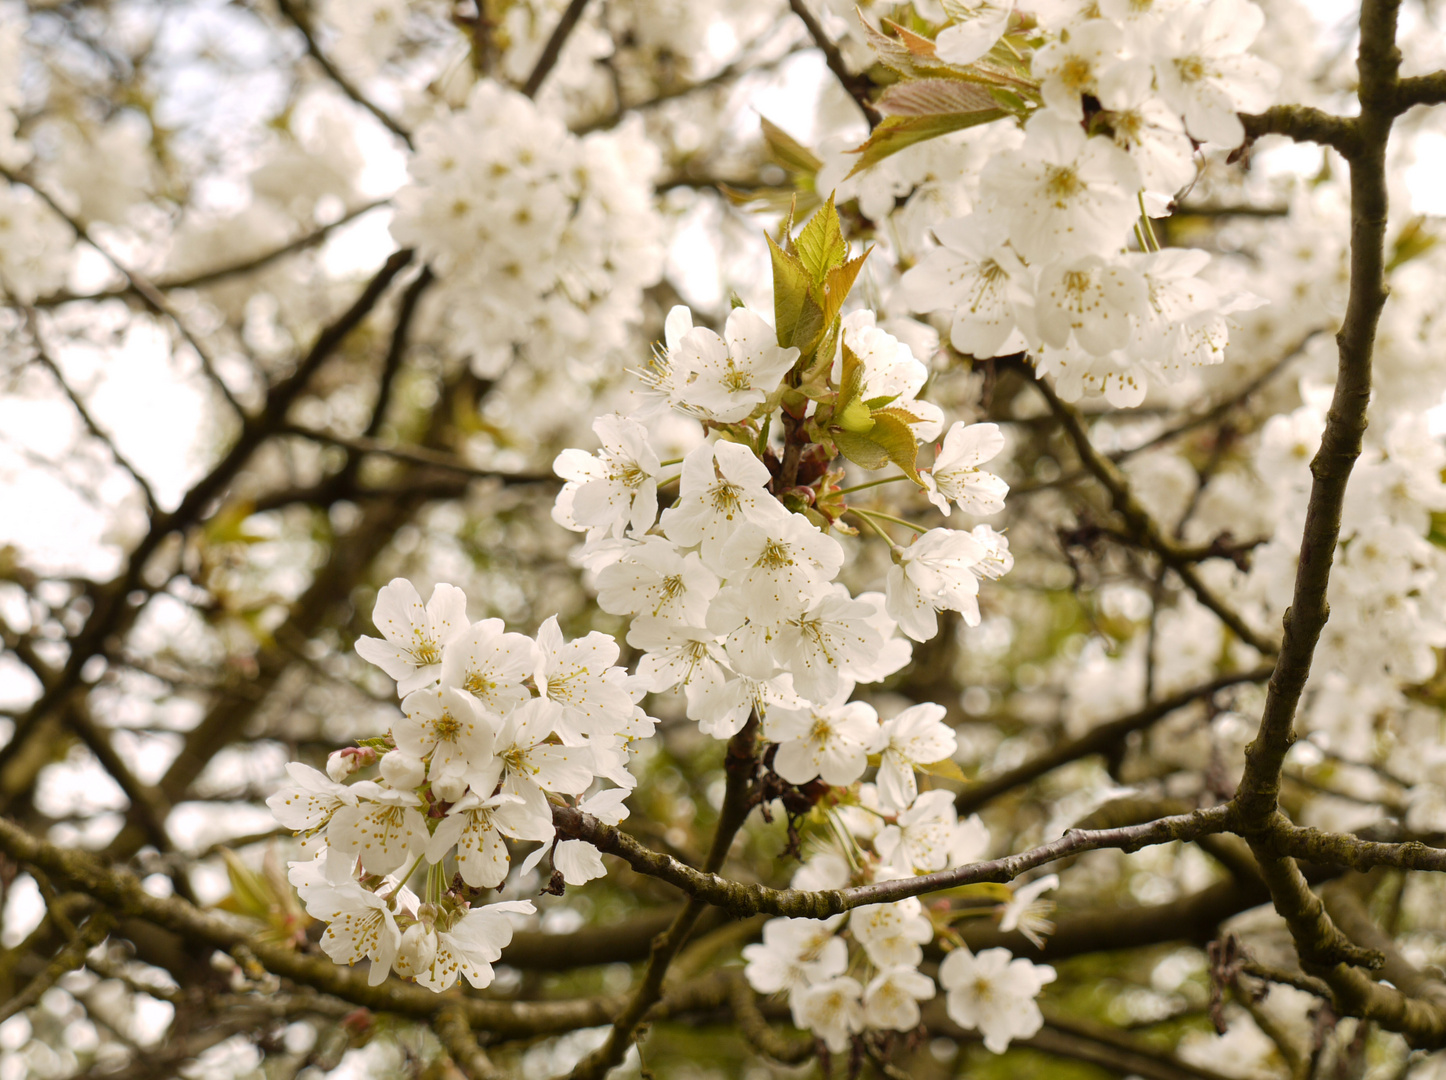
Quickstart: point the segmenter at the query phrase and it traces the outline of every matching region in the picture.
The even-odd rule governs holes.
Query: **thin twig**
[[[410,150],[414,148],[411,133],[389,114],[365,96],[330,60],[322,50],[306,17],[293,0],[276,0],[279,11],[293,24],[303,37],[307,52],[345,95],[372,115],[386,128],[401,139]]]
[[[822,51],[827,65],[841,86],[854,100],[864,115],[871,130],[881,122],[881,115],[872,102],[870,94],[871,84],[865,76],[850,72],[837,45],[830,39],[817,19],[807,5],[806,0],[789,0],[790,10],[803,22],[816,46]]]
[[[589,0],[571,0],[549,38],[521,90],[526,97],[534,98],[555,65],[566,42],[580,19]]]

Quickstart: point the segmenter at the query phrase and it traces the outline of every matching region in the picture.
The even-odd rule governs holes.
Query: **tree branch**
[[[1217,597],[1201,578],[1187,551],[1165,535],[1133,493],[1124,475],[1112,461],[1093,446],[1083,419],[1077,409],[1061,400],[1046,380],[1037,379],[1032,383],[1043,395],[1073,443],[1086,469],[1095,476],[1109,495],[1115,511],[1121,515],[1136,542],[1153,551],[1220,620],[1242,640],[1264,655],[1274,655],[1276,647],[1250,627],[1237,613]]]
[[[974,883],[1011,881],[1028,870],[1080,852],[1108,847],[1125,851],[1226,831],[1231,821],[1230,808],[1223,806],[1122,828],[1102,830],[1069,830],[1060,839],[1022,853],[906,879],[879,882],[838,890],[806,891],[777,889],[727,880],[714,872],[696,870],[667,855],[650,850],[623,832],[573,808],[554,806],[554,822],[562,834],[591,843],[601,851],[621,857],[638,872],[664,880],[699,901],[721,907],[737,918],[758,914],[821,919],[865,905],[891,902]]]
[[[588,0],[571,0],[546,43],[538,59],[520,91],[529,99],[534,98],[554,67],[567,40],[582,16]]]
[[[307,18],[293,0],[276,0],[279,11],[302,34],[307,52],[330,79],[345,95],[372,115],[386,128],[401,139],[409,149],[415,149],[410,132],[384,110],[367,98],[330,60],[321,49]]]
[[[961,814],[972,812],[1006,792],[1081,758],[1110,751],[1131,733],[1147,728],[1170,714],[1199,700],[1208,699],[1220,691],[1236,685],[1263,682],[1271,676],[1273,666],[1218,677],[1206,683],[1177,693],[1125,716],[1100,724],[1078,738],[1057,743],[1050,749],[1012,769],[970,784],[956,797],[955,806]]]
[[[807,5],[806,0],[789,0],[789,8],[804,24],[811,38],[823,54],[827,65],[841,86],[854,100],[864,115],[871,130],[881,121],[881,116],[871,99],[871,84],[866,76],[850,72],[837,45],[830,40],[817,19]]]
[[[128,283],[130,287],[154,312],[167,318],[196,353],[203,372],[234,412],[245,421],[246,413],[222,378],[209,351],[192,332],[156,286],[138,272],[128,267],[104,245],[95,239],[88,226],[66,210],[44,189],[28,178],[0,166],[0,175],[14,184],[21,184],[33,191],[56,214],[66,222],[74,233],[104,258]]]

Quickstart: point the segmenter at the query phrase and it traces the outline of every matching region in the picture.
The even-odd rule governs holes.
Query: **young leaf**
[[[967,782],[967,778],[962,771],[960,767],[953,759],[946,758],[937,762],[918,765],[919,770],[929,775],[962,782]]]
[[[873,249],[869,248],[857,257],[829,270],[824,282],[824,297],[823,308],[826,319],[832,320],[840,311],[865,260]]]
[[[812,283],[806,270],[797,257],[785,251],[771,237],[767,237],[773,269],[776,334],[779,345],[786,348],[794,344],[798,337],[798,329],[803,316],[805,306],[812,303],[808,293]]]
[[[765,117],[760,117],[764,139],[773,161],[791,174],[815,175],[824,163],[812,151]]]
[[[887,466],[891,460],[888,451],[866,434],[860,434],[840,429],[831,432],[838,449],[847,459],[868,470],[878,470]]]
[[[829,199],[809,220],[795,240],[795,245],[800,261],[810,274],[814,282],[821,283],[825,281],[830,270],[848,261],[848,244],[844,238],[832,195]]]
[[[851,152],[862,156],[847,176],[851,177],[911,145],[956,131],[991,122],[1008,115],[1002,107],[994,106],[975,112],[930,116],[886,116],[862,145]]]
[[[965,114],[996,109],[1000,106],[986,88],[976,84],[950,79],[930,78],[897,83],[887,88],[876,102],[876,107],[883,115],[904,116],[937,116],[949,114]]]
[[[867,436],[879,445],[893,462],[916,484],[923,486],[916,470],[917,450],[917,440],[911,428],[898,410],[886,409],[873,413],[874,424]]]

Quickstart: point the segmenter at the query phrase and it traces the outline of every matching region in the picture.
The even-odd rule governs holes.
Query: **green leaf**
[[[816,283],[824,283],[830,270],[848,262],[848,243],[844,238],[832,195],[828,201],[812,216],[796,238],[795,245],[800,260]]]
[[[807,271],[797,257],[785,251],[771,237],[767,237],[773,269],[775,320],[778,345],[785,348],[794,344],[798,336],[799,325],[803,321],[805,305],[817,306],[808,294],[812,283]]]
[[[851,177],[909,146],[956,131],[998,120],[1009,114],[1002,108],[997,106],[978,111],[935,116],[886,116],[874,130],[866,142],[851,152],[861,155],[859,161],[847,176]]]
[[[831,433],[839,450],[847,459],[868,470],[878,470],[887,466],[890,460],[889,452],[881,445],[865,434],[858,434],[844,430],[836,430]]]
[[[870,247],[857,257],[829,270],[823,282],[823,310],[826,318],[830,321],[839,313],[865,261],[872,249]]]
[[[860,434],[867,433],[875,424],[867,404],[855,397],[835,413],[835,424],[844,430]]]
[[[771,160],[791,174],[815,175],[823,165],[822,161],[812,151],[765,117],[760,117],[763,135]]]
[[[883,447],[892,461],[916,484],[923,486],[916,469],[918,443],[913,431],[906,420],[902,418],[898,410],[886,409],[872,413],[875,424],[868,435]]]
[[[967,782],[967,778],[959,766],[953,759],[947,758],[928,764],[918,764],[917,768],[926,774],[960,782]]]

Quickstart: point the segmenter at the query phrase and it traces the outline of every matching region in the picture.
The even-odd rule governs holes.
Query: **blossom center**
[[[738,496],[738,489],[730,483],[721,483],[713,487],[711,494],[714,512],[723,514],[727,520],[732,520],[733,514],[740,509],[740,502]]]
[[[1203,58],[1197,55],[1177,58],[1174,62],[1178,75],[1182,82],[1187,83],[1199,82],[1207,76],[1208,72]]]
[[[1078,196],[1084,188],[1076,170],[1071,166],[1049,166],[1045,186],[1046,193],[1054,202],[1056,207],[1061,208],[1065,207],[1068,201]]]
[[[450,712],[445,711],[433,724],[433,731],[438,741],[452,741],[461,732],[462,726],[461,722],[452,716]]]

